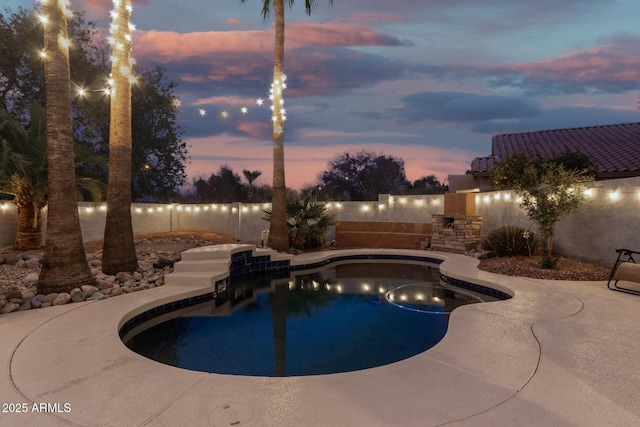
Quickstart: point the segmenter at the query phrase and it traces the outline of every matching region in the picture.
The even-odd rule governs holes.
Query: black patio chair
[[[636,295],[640,295],[640,290],[632,289],[618,285],[619,281],[635,282],[640,284],[640,264],[636,263],[634,255],[639,256],[640,252],[627,249],[616,249],[618,256],[616,261],[612,269],[607,285],[609,289],[617,291]]]

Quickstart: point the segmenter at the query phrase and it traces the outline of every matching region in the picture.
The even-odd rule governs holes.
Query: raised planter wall
[[[430,223],[402,222],[398,221],[343,221],[337,223],[335,229],[337,246],[345,248],[383,248],[406,249],[423,249],[428,247],[431,236],[432,224]]]

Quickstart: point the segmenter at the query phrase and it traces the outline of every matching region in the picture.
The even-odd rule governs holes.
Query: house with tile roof
[[[620,124],[561,129],[495,135],[492,139],[492,152],[490,156],[480,157],[473,159],[469,174],[449,176],[449,188],[451,192],[470,191],[487,191],[492,189],[489,180],[489,175],[498,161],[511,153],[527,152],[545,159],[551,159],[561,155],[568,151],[579,152],[590,158],[594,166],[597,180],[613,179],[640,176],[640,122]]]

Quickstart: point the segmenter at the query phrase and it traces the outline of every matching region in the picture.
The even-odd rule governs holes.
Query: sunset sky
[[[403,158],[409,181],[432,173],[442,180],[450,174],[465,173],[474,157],[490,154],[492,134],[639,121],[640,69],[640,3],[636,0],[393,0],[335,0],[332,8],[327,1],[317,0],[311,18],[304,14],[304,1],[298,0],[293,9],[286,8],[285,72],[287,76],[285,137],[286,185],[295,188],[314,183],[329,159],[346,151],[364,149]],[[236,0],[135,0],[132,19],[138,30],[134,33],[133,56],[144,66],[162,65],[177,84],[181,104],[179,117],[192,161],[187,167],[188,177],[207,176],[226,163],[240,175],[243,168],[264,171],[257,184],[271,184],[271,128],[268,95],[272,72],[274,37],[273,19],[262,20],[260,0],[247,0],[245,5]],[[72,4],[88,11],[88,15],[108,28],[111,0],[72,0]],[[15,10],[26,2],[5,0],[3,4]],[[267,100],[261,108],[256,103],[257,97]],[[229,118],[221,118],[221,111],[229,111]]]

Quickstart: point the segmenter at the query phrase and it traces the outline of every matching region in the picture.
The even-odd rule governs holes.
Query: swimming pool
[[[259,376],[293,376],[326,374],[364,369],[396,362],[418,354],[437,344],[446,333],[449,313],[460,305],[498,299],[493,297],[440,282],[438,268],[423,264],[351,262],[312,272],[237,277],[209,299],[173,314],[170,318],[154,325],[144,324],[133,334],[127,334],[123,340],[130,349],[159,362],[186,369],[224,374]]]

